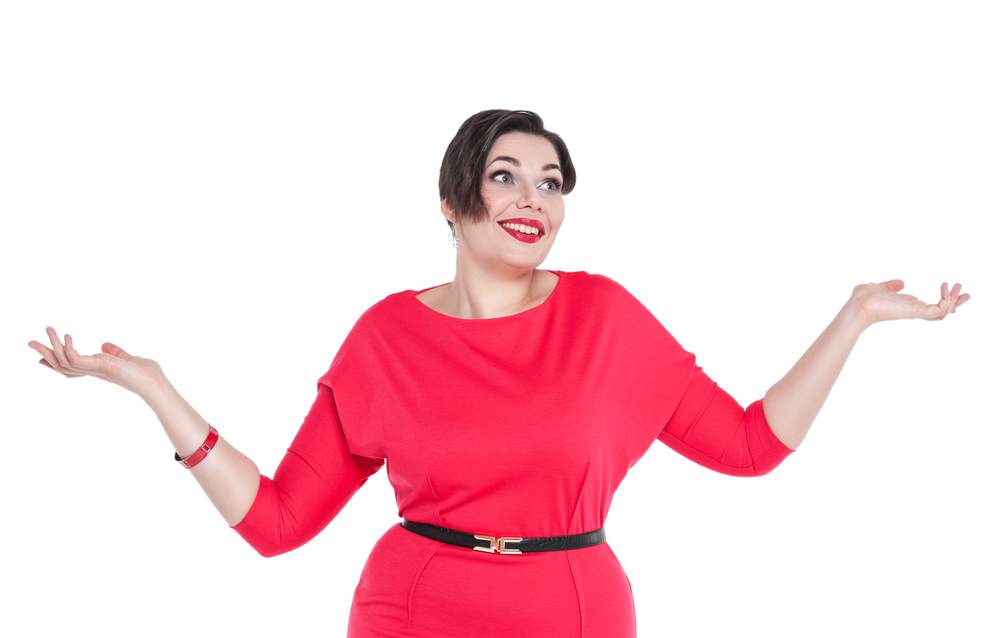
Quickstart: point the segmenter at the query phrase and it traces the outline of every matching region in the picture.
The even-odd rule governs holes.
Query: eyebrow
[[[516,158],[509,156],[501,155],[493,159],[487,166],[488,166],[494,162],[503,160],[512,163],[515,167],[520,167],[520,162]],[[542,169],[543,171],[551,169],[560,170],[558,171],[562,172],[560,167],[558,164],[550,163],[543,166]]]

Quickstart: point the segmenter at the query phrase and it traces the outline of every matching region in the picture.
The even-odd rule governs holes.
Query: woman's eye
[[[492,180],[501,175],[506,175],[507,177],[511,177],[509,173],[505,171],[499,171],[492,174],[491,176]]]
[[[557,179],[551,178],[546,180],[542,183],[551,183],[553,187],[546,190],[555,191],[561,190],[561,183]],[[504,176],[508,178],[508,181],[501,183],[510,183],[511,175],[508,171],[497,171],[490,175],[492,180],[496,180],[497,177]]]

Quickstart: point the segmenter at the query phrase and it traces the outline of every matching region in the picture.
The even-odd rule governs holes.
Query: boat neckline
[[[447,282],[417,290],[410,290],[404,291],[404,296],[427,313],[447,321],[470,324],[475,323],[483,323],[487,324],[514,321],[540,312],[552,305],[557,298],[563,285],[566,273],[556,269],[541,269],[556,275],[558,279],[554,287],[540,304],[512,314],[497,317],[475,318],[458,317],[441,312],[432,308],[416,297],[417,295],[431,289],[447,285],[452,282]]]

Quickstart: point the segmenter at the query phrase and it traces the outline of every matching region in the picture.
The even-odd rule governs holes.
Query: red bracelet
[[[175,460],[181,463],[185,467],[189,469],[204,459],[208,453],[215,445],[219,437],[217,430],[210,424],[210,430],[205,440],[197,450],[190,455],[182,459],[176,452],[174,456]]]

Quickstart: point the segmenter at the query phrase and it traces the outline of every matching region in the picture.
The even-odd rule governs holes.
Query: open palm
[[[104,342],[101,347],[102,352],[91,355],[81,355],[75,350],[70,334],[65,334],[65,345],[60,341],[56,332],[53,328],[47,326],[46,331],[52,345],[51,349],[36,341],[30,341],[27,345],[43,356],[40,363],[68,377],[93,376],[119,385],[140,395],[164,379],[161,368],[157,362],[151,359],[132,355],[110,342]]]
[[[921,318],[927,320],[940,320],[972,297],[968,294],[960,294],[961,284],[957,283],[949,293],[946,281],[941,284],[941,299],[935,304],[926,303],[909,294],[899,294],[905,283],[900,279],[893,279],[877,283],[858,284],[852,292],[852,299],[856,301],[860,310],[866,321],[870,324],[888,320]]]

